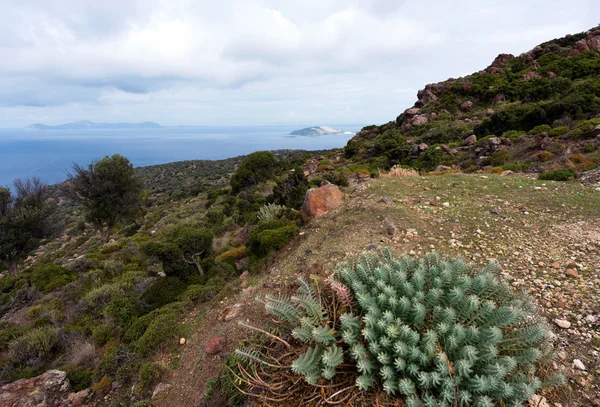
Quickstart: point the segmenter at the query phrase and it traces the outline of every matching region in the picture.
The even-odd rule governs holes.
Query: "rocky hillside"
[[[539,172],[569,167],[577,172],[589,170],[599,166],[600,126],[600,27],[585,32],[546,42],[519,56],[501,54],[486,69],[465,77],[428,85],[418,92],[414,106],[407,109],[392,122],[381,126],[366,126],[345,148],[345,156],[372,169],[389,167],[398,164],[411,166],[428,171],[455,168],[468,172],[484,169],[499,172],[503,170]]]

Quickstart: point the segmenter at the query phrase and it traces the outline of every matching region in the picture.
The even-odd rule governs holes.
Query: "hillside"
[[[51,187],[56,233],[21,261],[12,275],[0,267],[0,387],[0,400],[33,400],[50,392],[55,406],[215,407],[325,405],[325,398],[342,393],[349,395],[336,405],[404,407],[414,394],[439,385],[436,371],[418,371],[435,357],[450,382],[462,387],[467,407],[506,405],[503,401],[494,404],[479,393],[501,391],[490,383],[499,376],[514,380],[501,389],[507,397],[526,395],[565,407],[600,406],[600,269],[600,192],[586,184],[599,183],[600,143],[600,27],[588,32],[550,41],[521,56],[500,55],[487,69],[466,77],[429,85],[419,92],[416,104],[385,125],[364,127],[343,149],[316,152],[292,151],[261,152],[220,161],[185,161],[135,169],[136,182],[144,188],[136,214],[108,230],[107,237],[64,192],[64,185]],[[360,290],[363,283],[340,285],[330,278],[339,264],[387,247],[416,260],[434,252],[451,257],[459,256],[481,269],[492,260],[498,263],[503,284],[459,276],[466,292],[482,292],[465,297],[460,289],[447,294],[468,323],[507,315],[519,322],[466,328],[449,317],[425,332],[423,324],[430,324],[441,307],[422,314],[418,306],[436,299],[418,288],[426,286],[421,273],[408,281],[406,271],[397,286],[414,293],[415,302],[388,294],[396,289],[381,283],[386,296],[346,296],[347,303],[337,300],[338,291]],[[385,321],[390,314],[378,313],[378,306],[407,303],[405,321],[423,315],[418,332],[386,326],[390,336],[369,343],[371,353],[398,345],[389,338],[406,337],[414,342],[409,349],[400,344],[396,352],[407,357],[393,362],[398,371],[418,373],[420,386],[402,381],[402,395],[394,393],[396,382],[358,389],[369,378],[357,375],[371,355],[341,358],[351,334],[336,341],[336,323],[362,307],[376,309],[377,320]],[[290,331],[295,319],[281,320],[265,312],[266,295],[281,303],[298,288],[298,277],[315,285],[301,284],[304,304],[327,329]],[[332,381],[308,379],[316,373],[286,363],[291,354],[306,354],[311,340],[340,347],[330,354],[344,370]],[[270,357],[270,364],[254,364],[265,355],[247,352],[253,361],[247,364],[234,351],[253,345]],[[538,173],[564,169],[566,183],[540,179]],[[330,319],[314,297],[332,291]],[[57,390],[35,378],[49,371],[60,378]],[[365,324],[364,342],[371,339],[367,318],[356,315],[355,325]],[[414,345],[438,328],[441,339]],[[478,346],[456,346],[454,363],[450,345],[467,339]],[[555,372],[565,376],[565,383],[552,387]],[[524,351],[512,342],[542,345]],[[475,369],[488,373],[461,382]],[[387,355],[377,356],[378,362],[391,368]],[[489,299],[500,293],[508,294],[498,300],[499,307]],[[254,388],[241,378],[257,377]],[[521,367],[528,375],[507,373]],[[380,369],[389,378],[398,372]],[[384,268],[377,268],[370,274],[380,276]],[[282,398],[269,397],[268,387]],[[279,315],[291,310],[282,304]],[[257,380],[266,372],[269,381]]]
[[[349,142],[345,150],[346,157],[373,170],[401,164],[427,171],[454,168],[467,172],[480,170],[540,172],[562,168],[571,168],[576,171],[586,171],[599,166],[600,105],[600,27],[589,31],[546,42],[519,56],[501,54],[486,69],[465,77],[427,85],[419,91],[414,106],[407,109],[393,121],[384,125],[366,127]]]

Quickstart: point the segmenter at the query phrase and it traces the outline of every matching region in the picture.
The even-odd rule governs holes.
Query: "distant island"
[[[315,127],[310,127],[297,130],[291,132],[290,135],[307,136],[311,137],[332,134],[355,134],[352,132],[347,132],[326,126],[313,126]]]
[[[33,124],[25,128],[28,130],[77,130],[100,129],[110,130],[111,129],[158,129],[163,127],[159,124],[154,122],[130,123],[96,123],[86,120],[51,126],[40,123]]]

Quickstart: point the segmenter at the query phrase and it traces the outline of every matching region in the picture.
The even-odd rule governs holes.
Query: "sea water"
[[[117,153],[126,156],[136,167],[195,159],[221,159],[249,154],[254,151],[288,149],[319,150],[343,147],[354,134],[349,133],[333,134],[314,137],[290,136],[289,132],[300,127],[281,126],[247,127],[203,126],[205,127],[164,127],[159,129],[127,130],[42,130],[0,129],[0,186],[9,186],[14,179],[35,176],[50,184],[60,182],[66,179],[68,170],[76,163],[84,166],[105,156]],[[331,126],[347,132],[357,132],[362,126],[360,125]]]

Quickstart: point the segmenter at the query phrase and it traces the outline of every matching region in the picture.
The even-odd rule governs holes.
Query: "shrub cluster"
[[[403,398],[409,407],[452,405],[487,407],[502,405],[517,407],[530,398],[538,388],[561,382],[561,377],[552,377],[544,384],[538,376],[538,366],[550,359],[549,329],[536,314],[532,304],[498,277],[499,266],[493,262],[481,270],[458,259],[446,260],[436,254],[431,254],[420,260],[395,256],[389,249],[376,256],[366,255],[359,260],[339,265],[336,275],[341,281],[330,279],[325,287],[317,288],[302,281],[297,295],[290,298],[266,297],[266,311],[288,324],[290,337],[295,338],[298,356],[291,365],[292,373],[303,376],[309,384],[334,379],[343,363],[355,366],[355,386],[361,390],[383,389],[388,395]],[[251,347],[237,349],[237,355],[249,363],[261,363],[271,355],[263,354]]]

